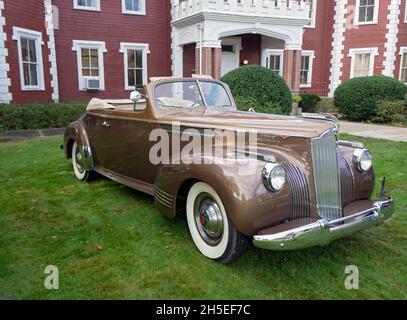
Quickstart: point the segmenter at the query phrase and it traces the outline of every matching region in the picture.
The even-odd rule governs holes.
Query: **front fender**
[[[264,229],[280,223],[289,217],[291,212],[290,191],[287,183],[280,192],[274,193],[267,190],[263,184],[261,176],[265,161],[251,158],[251,164],[248,170],[248,164],[244,165],[236,161],[226,161],[220,164],[213,163],[209,164],[177,164],[161,165],[158,172],[155,185],[157,190],[164,192],[166,197],[173,199],[171,207],[162,203],[156,198],[155,204],[169,217],[175,217],[177,208],[177,200],[181,201],[179,192],[185,182],[201,181],[210,185],[219,195],[236,229],[243,234],[251,236]],[[284,158],[277,156],[277,162],[286,161],[291,157]]]
[[[75,141],[81,146],[90,148],[89,138],[86,130],[86,126],[82,119],[82,118],[72,123],[65,129],[64,136],[63,148],[66,158],[71,158],[71,153],[73,141]]]

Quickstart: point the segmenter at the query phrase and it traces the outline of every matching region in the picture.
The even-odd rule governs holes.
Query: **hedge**
[[[301,99],[299,106],[302,110],[302,112],[310,113],[314,113],[317,112],[317,106],[321,99],[318,95],[307,93],[302,93],[301,95],[300,93]]]
[[[10,105],[0,104],[0,131],[33,129],[56,128],[61,128],[66,126],[80,117],[84,112],[86,108],[86,103],[80,103],[77,102],[73,103],[45,104]]]
[[[235,98],[239,97],[240,100],[251,100],[255,105],[251,106],[258,112],[264,111],[277,110],[284,114],[290,114],[292,107],[292,97],[291,92],[283,78],[269,69],[256,65],[249,65],[235,69],[224,75],[220,80],[228,84]]]
[[[334,94],[335,101],[335,105],[339,110],[343,117],[352,120],[372,120],[377,116],[378,112],[377,108],[380,107],[377,101],[385,100],[390,101],[403,100],[406,89],[406,87],[404,83],[389,77],[381,76],[375,76],[371,77],[360,77],[351,79],[338,86]]]

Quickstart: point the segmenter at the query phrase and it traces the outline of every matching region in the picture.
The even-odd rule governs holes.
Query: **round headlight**
[[[354,151],[353,158],[353,162],[356,168],[361,172],[365,172],[369,170],[372,166],[372,156],[368,150],[366,149],[357,149]]]
[[[284,169],[281,165],[274,163],[267,163],[264,168],[262,174],[262,179],[265,186],[268,190],[276,192],[281,190],[284,186],[286,181],[286,174]]]

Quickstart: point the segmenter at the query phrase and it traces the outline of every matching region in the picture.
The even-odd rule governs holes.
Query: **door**
[[[222,40],[222,44],[221,65],[221,74],[222,76],[227,73],[239,67],[240,63],[240,59],[241,39],[239,38],[227,38]]]

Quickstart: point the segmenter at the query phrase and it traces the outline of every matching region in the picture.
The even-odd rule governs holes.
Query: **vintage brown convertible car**
[[[199,78],[155,78],[144,89],[145,97],[134,91],[131,97],[134,103],[121,104],[95,99],[89,103],[86,114],[66,128],[63,147],[67,158],[71,158],[76,178],[86,181],[91,180],[97,173],[130,187],[154,196],[155,206],[171,219],[178,214],[185,214],[193,241],[203,255],[221,263],[227,263],[241,256],[251,239],[256,247],[274,250],[291,250],[326,244],[333,240],[382,223],[393,214],[394,202],[383,190],[378,200],[371,200],[375,182],[371,154],[359,143],[338,140],[338,121],[327,115],[305,114],[296,117],[237,111],[231,92],[226,84],[203,77]],[[244,148],[229,141],[228,134],[244,132]],[[197,140],[200,148],[190,148],[183,156],[180,150]],[[246,142],[255,131],[255,152]],[[209,149],[202,147],[204,141],[214,142]],[[159,142],[163,148],[152,157]],[[165,149],[165,133],[170,147]]]

